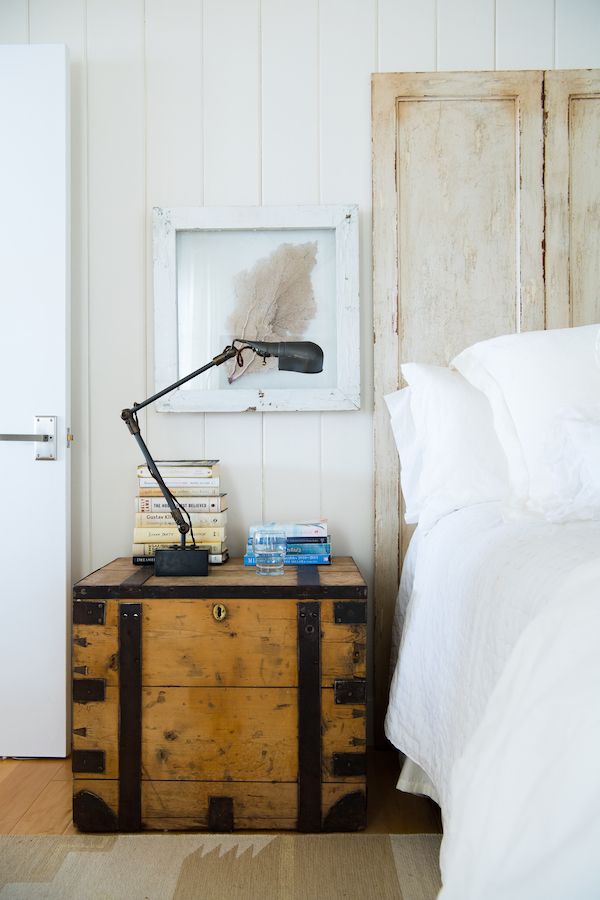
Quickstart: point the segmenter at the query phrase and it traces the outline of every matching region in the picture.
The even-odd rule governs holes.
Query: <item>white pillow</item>
[[[422,464],[422,448],[417,439],[410,403],[411,389],[408,387],[384,396],[390,414],[391,426],[401,462],[400,477],[402,492],[405,504],[405,521],[410,524],[417,523],[423,508],[423,499],[421,495],[420,479]]]
[[[385,397],[391,416],[391,424],[401,460],[401,484],[405,500],[407,522],[418,522],[425,527],[430,527],[443,515],[472,504],[505,498],[508,490],[508,478],[505,457],[494,430],[491,409],[484,395],[472,386],[457,372],[441,367],[410,363],[402,366],[402,372],[410,387]]]
[[[552,518],[559,497],[568,502],[571,489],[556,464],[556,440],[561,424],[575,409],[580,417],[593,421],[600,396],[600,325],[595,325],[507,335],[478,343],[462,352],[452,361],[452,365],[487,396],[493,409],[496,430],[508,460],[511,483],[515,497],[530,510]],[[571,446],[576,434],[585,435],[585,429],[572,429]],[[600,506],[600,495],[593,499],[588,496],[587,503]]]
[[[546,517],[552,521],[600,519],[600,406],[598,406],[594,418],[575,409],[554,420],[554,428],[545,449],[545,459],[553,485],[553,498],[547,502]]]

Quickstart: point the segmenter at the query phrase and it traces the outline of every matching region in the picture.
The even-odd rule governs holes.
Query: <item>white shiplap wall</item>
[[[155,456],[216,456],[222,460],[224,481],[229,492],[232,550],[239,554],[247,525],[253,520],[321,515],[330,519],[336,553],[352,553],[369,581],[372,573],[372,327],[370,213],[370,73],[376,71],[600,67],[600,0],[336,0],[0,0],[0,43],[59,42],[68,44],[72,58],[73,260],[73,493],[74,577],[129,551],[138,449],[118,417],[120,409],[152,392],[152,265],[150,214],[152,206],[337,203],[358,203],[361,210],[361,350],[363,407],[361,412],[161,415],[148,409],[144,431]]]

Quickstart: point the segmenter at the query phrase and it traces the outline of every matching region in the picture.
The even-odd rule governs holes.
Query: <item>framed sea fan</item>
[[[259,259],[251,269],[240,272],[234,279],[234,291],[236,298],[236,308],[227,321],[229,333],[241,339],[250,339],[273,342],[301,340],[317,311],[311,276],[317,257],[317,241],[310,241],[302,244],[282,243],[266,257]],[[229,383],[262,365],[276,369],[277,361],[273,356],[261,363],[260,358],[248,353],[244,359],[230,361]]]
[[[204,411],[357,409],[360,405],[358,271],[358,210],[356,206],[321,206],[317,207],[171,208],[154,208],[154,287],[155,387],[157,391],[195,369],[237,339],[273,342],[311,341],[320,345],[324,353],[323,371],[315,374],[280,371],[275,356],[264,360],[247,351],[224,367],[213,368],[156,403],[161,411]]]

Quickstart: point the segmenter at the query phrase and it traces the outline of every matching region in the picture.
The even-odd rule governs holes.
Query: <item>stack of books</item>
[[[327,565],[331,563],[331,539],[329,534],[327,521],[320,520],[312,522],[284,523],[271,522],[250,526],[244,558],[244,565],[253,566],[256,562],[253,552],[253,536],[256,530],[270,529],[284,532],[286,536],[286,553],[284,561],[286,565]]]
[[[167,487],[189,513],[196,545],[209,550],[209,564],[220,564],[226,562],[229,557],[226,540],[227,507],[226,494],[221,492],[221,485],[218,460],[157,460],[157,467]],[[133,536],[132,560],[135,565],[153,564],[155,549],[180,546],[180,534],[159,486],[146,465],[139,465],[137,469],[138,487],[135,503],[135,522]],[[192,537],[189,531],[186,536],[186,545],[193,545]]]

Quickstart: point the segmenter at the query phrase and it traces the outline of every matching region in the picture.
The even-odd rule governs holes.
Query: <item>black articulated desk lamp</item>
[[[208,575],[208,550],[196,548],[189,513],[167,487],[141,435],[137,415],[140,410],[212,367],[218,366],[235,357],[239,365],[243,366],[243,351],[251,350],[262,358],[277,357],[279,370],[307,373],[320,373],[323,367],[323,350],[314,342],[265,342],[237,339],[206,364],[140,403],[134,403],[132,407],[121,410],[121,417],[136,440],[146,461],[150,472],[158,484],[180,533],[180,547],[175,549],[160,549],[155,552],[155,576]],[[191,531],[192,545],[186,547],[186,534]]]

